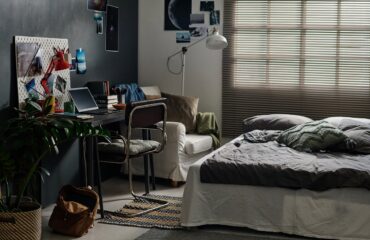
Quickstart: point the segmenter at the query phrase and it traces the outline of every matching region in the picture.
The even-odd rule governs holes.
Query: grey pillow
[[[164,93],[162,93],[162,97],[166,98],[167,112],[167,120],[169,121],[180,122],[184,124],[186,128],[186,132],[193,132],[196,127],[196,118],[199,99],[195,97],[181,96]]]
[[[280,134],[277,140],[278,143],[283,144],[294,149],[299,151],[314,152],[318,151],[325,150],[340,143],[344,142],[347,137],[341,130],[337,128],[325,121],[314,121],[310,122],[296,126],[285,131]]]
[[[330,117],[323,119],[323,120],[344,131],[360,126],[366,126],[370,128],[370,119],[362,118],[342,117]]]
[[[358,153],[369,154],[370,154],[370,127],[358,126],[359,127],[352,128],[346,131],[344,131],[344,134],[349,138],[355,142],[355,147],[351,150]]]
[[[284,114],[271,114],[267,115],[259,115],[245,119],[243,122],[244,128],[244,132],[247,132],[255,130],[285,130],[297,125],[313,121],[313,120],[307,117],[302,116],[298,115]]]

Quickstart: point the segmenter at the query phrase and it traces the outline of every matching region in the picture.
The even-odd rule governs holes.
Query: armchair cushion
[[[187,133],[194,131],[196,127],[196,118],[198,106],[199,98],[194,97],[180,96],[164,93],[162,93],[162,97],[166,98],[167,112],[167,120],[169,121],[180,122],[184,124],[186,128]]]
[[[204,152],[208,150],[212,149],[212,137],[209,135],[203,135],[191,134],[187,134],[186,137],[185,148],[185,152],[190,155],[193,155],[199,153]]]

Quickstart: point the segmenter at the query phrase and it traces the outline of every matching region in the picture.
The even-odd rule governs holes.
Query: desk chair
[[[126,137],[120,135],[113,137],[106,142],[102,142],[98,143],[99,153],[104,153],[99,155],[100,163],[120,164],[121,165],[127,161],[128,165],[128,173],[130,193],[135,199],[139,199],[144,201],[153,202],[160,204],[159,206],[133,214],[125,214],[124,217],[133,217],[147,213],[164,207],[168,205],[167,201],[155,199],[145,196],[140,196],[135,193],[133,189],[131,163],[132,159],[148,155],[158,153],[162,151],[166,142],[167,137],[166,134],[166,125],[167,109],[165,104],[161,102],[153,103],[146,101],[136,102],[129,105],[126,110],[127,133]],[[132,139],[132,129],[150,130],[160,131],[161,141],[159,142],[151,140],[139,139]],[[160,126],[156,124],[160,122],[164,123]]]

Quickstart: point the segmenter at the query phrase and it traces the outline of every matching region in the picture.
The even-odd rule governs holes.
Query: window
[[[224,134],[228,135],[239,131],[242,119],[253,115],[273,113],[292,113],[306,115],[317,119],[329,116],[340,115],[370,117],[370,0],[281,0],[225,0],[225,17],[224,34],[228,38],[230,47],[224,51],[223,78],[223,122]]]

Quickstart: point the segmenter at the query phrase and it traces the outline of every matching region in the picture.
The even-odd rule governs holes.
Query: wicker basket
[[[41,219],[42,221],[41,212],[41,206],[35,203],[27,202],[22,204],[21,209],[25,210],[21,212],[0,212],[0,240],[17,240],[21,239],[34,240],[41,240]]]

